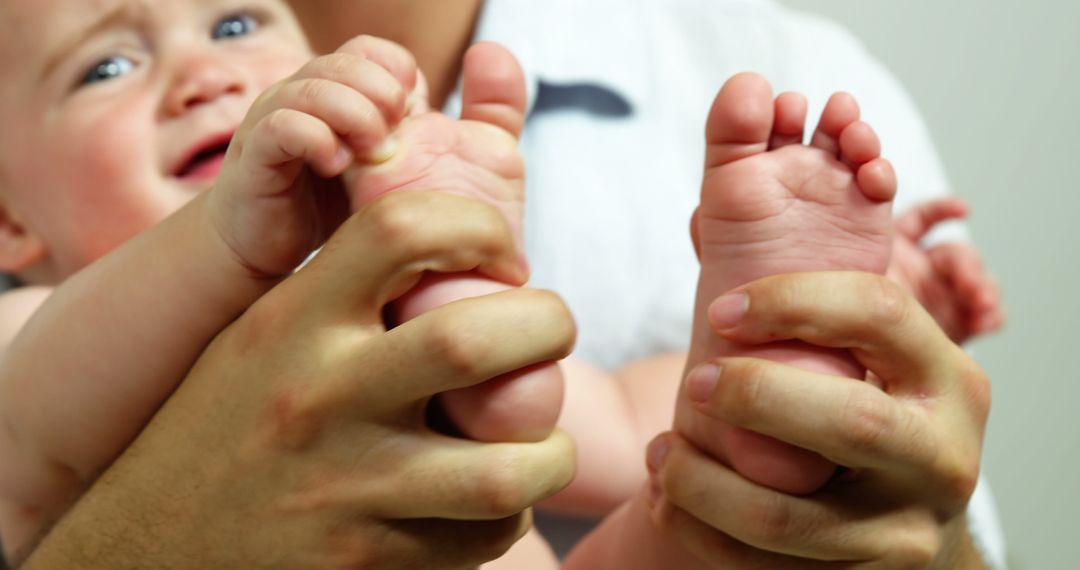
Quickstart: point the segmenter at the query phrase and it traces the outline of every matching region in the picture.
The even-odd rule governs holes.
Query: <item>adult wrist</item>
[[[193,530],[197,523],[191,515],[194,511],[179,496],[181,488],[170,485],[167,474],[179,466],[158,465],[149,454],[137,454],[137,461],[127,461],[128,452],[116,462],[44,536],[20,564],[12,565],[15,570],[50,570],[58,568],[69,570],[135,570],[152,566],[163,570],[174,568],[213,568],[212,552],[194,553],[198,545],[186,544],[182,537],[196,536]]]
[[[961,516],[949,523],[952,539],[931,567],[932,570],[987,570],[989,566],[977,548],[968,528],[966,516]]]

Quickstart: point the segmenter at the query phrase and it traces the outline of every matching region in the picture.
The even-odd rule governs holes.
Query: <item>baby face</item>
[[[170,214],[216,179],[227,142],[259,92],[292,73],[313,56],[289,9],[280,0],[4,0],[0,6],[0,138],[0,199],[7,215],[43,241],[50,263],[50,279],[62,279]]]

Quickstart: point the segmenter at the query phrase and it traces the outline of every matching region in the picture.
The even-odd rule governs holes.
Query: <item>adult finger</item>
[[[871,477],[894,494],[917,500],[943,511],[962,509],[973,491],[979,472],[982,438],[989,402],[986,392],[949,389],[939,393],[916,393],[900,396],[889,395],[871,383],[846,378],[824,376],[759,359],[721,359],[722,371],[708,373],[718,380],[712,393],[702,402],[701,367],[691,372],[688,394],[697,393],[693,411],[696,415],[684,434],[689,440],[708,444],[716,439],[720,426],[731,425],[769,436],[820,454],[833,462],[854,469],[846,474],[849,479]],[[984,378],[980,381],[960,380],[955,382],[959,387],[985,385]],[[937,373],[954,379],[963,375],[943,369]],[[956,368],[967,368],[966,364],[956,363]]]
[[[822,272],[778,275],[757,280],[717,299],[709,308],[709,318],[714,329],[729,340],[754,345],[780,340],[797,339],[819,346],[850,349],[863,366],[879,374],[885,383],[911,391],[945,387],[941,383],[953,380],[935,374],[957,360],[961,349],[952,343],[914,298],[891,280],[879,275],[857,272]]]
[[[819,569],[838,570],[835,563],[801,559],[756,548],[743,543],[720,531],[680,508],[673,505],[661,496],[652,512],[653,524],[662,532],[691,553],[707,567],[722,570],[737,568],[741,570],[810,570]]]
[[[533,289],[513,289],[499,293],[452,302],[427,312],[379,336],[367,339],[350,350],[341,350],[342,359],[335,366],[347,371],[348,380],[327,386],[326,392],[314,397],[337,403],[346,413],[358,406],[396,416],[437,393],[473,385],[534,364],[562,359],[572,350],[576,333],[574,320],[562,300],[555,293]]]
[[[496,520],[512,516],[553,495],[568,485],[574,474],[574,443],[564,431],[558,430],[542,442],[503,444],[482,443],[437,434],[402,445],[398,441],[379,452],[380,463],[388,465],[386,477],[364,481],[353,490],[362,505],[379,518],[392,519],[439,518],[459,520]],[[365,469],[380,469],[374,465],[365,465]]]
[[[809,560],[857,563],[901,557],[931,560],[938,549],[937,524],[930,515],[923,521],[898,523],[898,519],[916,516],[904,509],[885,504],[886,500],[869,493],[859,501],[849,495],[860,493],[856,486],[846,489],[829,489],[808,497],[792,496],[752,483],[718,462],[705,456],[681,438],[667,434],[657,439],[670,447],[654,476],[664,499],[691,517],[747,546],[779,555],[800,558],[805,565]],[[751,560],[765,559],[777,564],[777,568],[817,566],[791,565],[782,557],[771,558],[759,553],[741,552],[720,538],[719,546]],[[703,538],[707,530],[690,526],[688,530]],[[687,521],[676,518],[669,522],[688,526]]]
[[[881,469],[894,474],[908,474],[913,470],[923,472],[937,463],[939,451],[945,446],[926,418],[913,412],[900,401],[867,382],[817,373],[766,360],[747,358],[725,358],[698,367],[690,372],[687,382],[688,397],[698,413],[817,452],[833,462],[847,467]]]
[[[340,302],[321,303],[307,311],[294,311],[296,317],[325,325],[329,323],[382,326],[381,308],[414,285],[425,271],[449,273],[476,271],[494,279],[512,284],[523,284],[527,272],[515,250],[513,238],[505,219],[496,208],[483,202],[446,193],[426,192],[397,192],[384,195],[358,211],[340,227],[311,262],[269,295],[286,299],[305,299],[315,296]]]

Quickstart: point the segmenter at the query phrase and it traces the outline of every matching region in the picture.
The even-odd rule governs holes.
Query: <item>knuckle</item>
[[[785,274],[766,278],[769,283],[764,289],[769,294],[756,293],[751,304],[767,304],[769,309],[765,312],[777,314],[782,324],[797,324],[814,321],[814,308],[805,302],[808,297],[805,283],[796,275]]]
[[[748,532],[759,544],[774,544],[786,541],[793,533],[794,518],[790,504],[782,495],[774,493],[767,493],[747,505],[746,519]]]
[[[386,96],[388,100],[387,102],[388,106],[387,111],[391,113],[400,112],[405,108],[408,96],[408,94],[405,90],[404,87],[395,81],[389,87],[389,91]]]
[[[365,90],[375,89],[380,96],[388,99],[387,103],[396,103],[404,106],[407,95],[404,87],[389,71],[379,64],[369,60],[364,60],[360,65],[360,71],[363,75]]]
[[[415,249],[417,240],[422,233],[414,230],[422,220],[418,219],[417,208],[404,207],[408,197],[406,193],[389,193],[369,205],[358,219],[373,235],[376,243],[384,244],[392,250]]]
[[[351,122],[348,128],[355,133],[342,133],[345,134],[354,134],[364,135],[376,138],[382,138],[386,133],[388,128],[380,110],[371,100],[365,96],[357,99],[349,111],[349,118]]]
[[[785,324],[801,326],[806,326],[806,324],[815,322],[817,308],[805,302],[806,297],[799,292],[799,286],[794,286],[785,290],[785,294],[782,298],[782,306],[786,307],[784,315]]]
[[[261,124],[263,132],[262,136],[272,139],[279,139],[285,137],[293,130],[295,123],[295,116],[289,109],[276,109],[266,115]]]
[[[383,120],[382,112],[375,104],[373,100],[368,98],[366,93],[357,92],[357,97],[352,102],[353,105],[349,111],[351,120],[353,121],[352,127],[358,133],[370,132],[377,133],[381,136],[383,131],[387,131],[387,123]]]
[[[942,502],[943,508],[954,510],[967,504],[978,483],[980,468],[978,453],[962,456],[954,456],[938,466],[937,477],[940,486],[943,490],[946,499]]]
[[[502,241],[508,228],[506,217],[491,203],[468,200],[464,202],[461,196],[447,195],[448,199],[457,201],[460,207],[470,208],[470,214],[469,227],[477,230],[478,234],[484,237],[486,241]]]
[[[306,79],[298,82],[295,88],[297,97],[300,102],[305,105],[311,105],[323,99],[326,95],[330,86],[327,81],[319,79]]]
[[[467,262],[477,263],[503,253],[509,244],[507,223],[492,206],[442,194],[423,192],[390,192],[378,198],[363,208],[360,214],[352,217],[372,238],[374,242],[383,245],[388,256],[400,260],[417,259],[439,253],[442,258],[455,260],[458,265]],[[438,223],[431,223],[430,217],[451,209],[461,215],[441,218]]]
[[[250,355],[264,355],[268,349],[279,350],[286,346],[296,333],[296,328],[290,331],[287,325],[296,321],[296,306],[287,296],[271,293],[262,297],[244,313],[236,323],[228,328],[219,338],[228,343],[229,349],[240,358],[245,358]]]
[[[853,392],[846,406],[848,413],[844,414],[840,433],[841,441],[854,450],[872,453],[880,448],[886,435],[893,432],[896,422],[895,411],[890,401],[877,395],[877,393],[862,390]]]
[[[386,57],[390,57],[403,62],[409,63],[414,61],[414,57],[410,51],[400,44],[391,40],[366,34],[357,36],[345,44],[339,51],[347,51],[368,57],[378,53]]]
[[[363,60],[351,54],[340,52],[325,55],[318,58],[318,66],[321,72],[319,75],[335,78],[339,78],[346,77],[355,70]]]
[[[897,568],[916,570],[924,570],[932,564],[942,549],[942,540],[936,526],[931,523],[920,522],[913,525],[904,532],[894,533],[890,557]]]
[[[981,420],[985,420],[989,413],[992,398],[990,381],[984,370],[969,356],[961,349],[957,347],[956,351],[960,357],[959,366],[959,382],[970,403],[970,410]]]
[[[433,238],[438,238],[442,244],[453,242],[455,246],[451,253],[461,263],[479,264],[510,254],[513,242],[507,222],[494,206],[480,202],[470,203],[459,197],[441,196],[437,199],[463,214],[439,229],[440,235],[431,234]]]
[[[508,452],[502,457],[492,462],[487,469],[478,474],[474,482],[475,494],[480,512],[485,516],[495,519],[511,517],[527,509],[531,504],[533,498],[526,485],[523,485],[519,465],[514,453]]]
[[[292,386],[278,389],[270,398],[264,415],[269,425],[266,433],[265,442],[273,447],[290,450],[301,450],[318,438],[322,428],[324,417],[322,407],[315,398],[311,398],[304,386]]]
[[[338,53],[348,53],[360,55],[365,55],[377,48],[377,46],[384,42],[390,43],[388,41],[371,35],[363,34],[355,37],[347,41],[338,49]]]
[[[717,403],[721,415],[738,424],[751,421],[759,416],[767,405],[764,401],[764,385],[766,381],[768,367],[766,363],[748,359],[730,359],[724,362],[724,371],[717,386],[718,394]]]
[[[902,288],[891,280],[880,278],[870,279],[871,289],[865,302],[865,312],[868,324],[876,328],[888,328],[897,327],[905,323],[908,318],[911,309],[910,298]]]
[[[424,345],[428,354],[436,358],[454,375],[470,377],[476,373],[490,351],[489,343],[483,334],[478,334],[471,325],[456,316],[456,311],[443,311],[436,317],[432,318],[425,334]]]

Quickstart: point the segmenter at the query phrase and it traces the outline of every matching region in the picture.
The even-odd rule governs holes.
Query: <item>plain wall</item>
[[[956,192],[973,204],[971,228],[988,265],[1001,281],[1010,318],[1003,333],[973,343],[974,354],[992,378],[994,399],[985,451],[985,467],[998,500],[1014,570],[1080,569],[1080,379],[1076,328],[1080,315],[1080,184],[1076,179],[1080,164],[1080,1],[1030,0],[1018,2],[964,0],[887,2],[867,0],[784,1],[793,8],[823,14],[848,26],[903,81],[919,105],[934,136]]]

